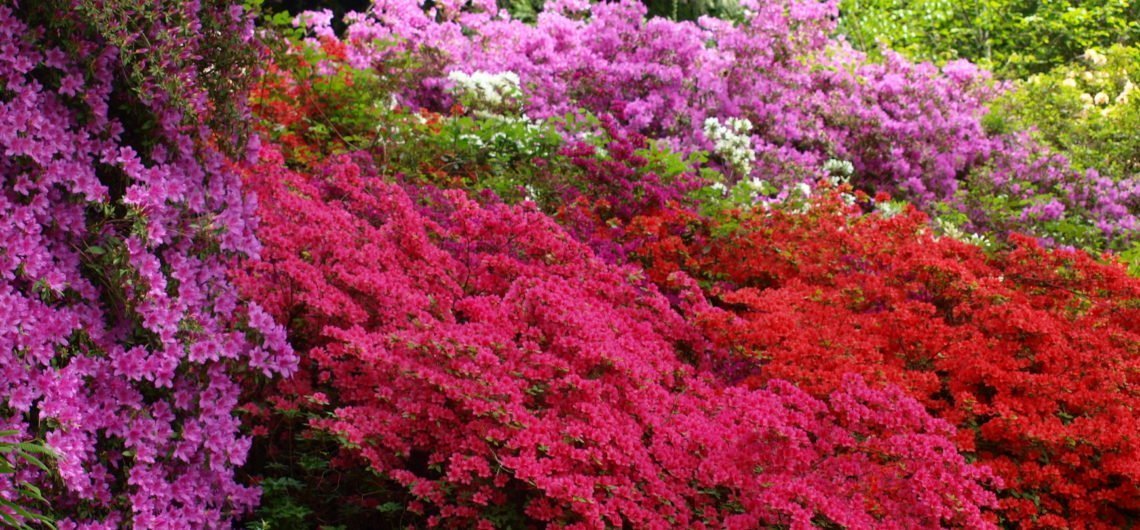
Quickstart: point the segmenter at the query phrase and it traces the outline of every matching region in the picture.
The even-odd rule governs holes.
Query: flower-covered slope
[[[317,387],[335,406],[331,418],[314,420],[313,428],[338,434],[347,448],[382,477],[406,489],[408,515],[419,515],[431,526],[492,528],[506,516],[573,528],[599,528],[629,524],[639,528],[753,528],[764,524],[808,528],[823,520],[851,528],[978,528],[991,526],[979,509],[994,503],[988,473],[967,464],[952,447],[952,428],[894,389],[873,390],[853,376],[820,401],[781,381],[757,390],[725,386],[681,363],[678,352],[698,347],[702,339],[653,288],[636,282],[637,269],[607,266],[544,215],[530,207],[481,206],[457,191],[409,190],[386,181],[348,157],[333,160],[305,176],[281,168],[281,158],[270,150],[248,177],[262,199],[263,260],[239,282],[279,320],[293,322],[291,338],[307,346]]]
[[[490,2],[379,0],[337,36],[327,13],[266,17],[257,32],[252,15],[231,1],[160,2],[49,0],[0,5],[0,179],[0,481],[0,520],[30,522],[40,514],[63,528],[385,527],[506,528],[1119,528],[1140,523],[1140,391],[1140,286],[1113,257],[1055,245],[1118,250],[1132,237],[1136,199],[1126,156],[1100,177],[1086,155],[1076,167],[986,110],[994,97],[1023,102],[968,63],[916,64],[888,51],[872,62],[834,35],[834,2],[747,2],[725,19],[649,20],[641,3],[552,1],[531,25],[512,19]]]

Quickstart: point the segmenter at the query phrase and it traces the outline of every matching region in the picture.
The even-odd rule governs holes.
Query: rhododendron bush
[[[606,265],[532,206],[478,205],[459,191],[407,188],[381,179],[366,165],[342,156],[306,176],[282,169],[280,155],[266,150],[263,163],[248,173],[261,199],[263,259],[240,280],[245,289],[282,322],[292,322],[291,336],[313,363],[312,401],[332,400],[332,416],[314,421],[313,428],[336,433],[382,477],[405,487],[411,498],[406,509],[434,525],[489,528],[502,521],[504,505],[527,520],[584,528],[630,525],[640,528],[750,528],[772,524],[804,529],[825,521],[851,528],[989,527],[979,510],[993,501],[987,473],[967,464],[950,442],[954,430],[893,389],[873,390],[851,377],[820,401],[785,383],[773,381],[756,390],[721,386],[678,361],[678,349],[702,348],[704,341],[653,288],[636,280],[637,270]]]
[[[335,43],[350,68],[382,68],[385,62],[408,51],[425,57],[424,66],[439,71],[400,91],[405,104],[446,111],[457,76],[516,74],[529,116],[549,119],[584,109],[597,114],[612,114],[629,130],[668,140],[679,151],[709,150],[738,178],[759,177],[781,186],[813,182],[823,174],[822,165],[832,157],[853,163],[856,183],[862,188],[887,191],[913,201],[927,212],[954,211],[953,221],[970,230],[1023,231],[1077,245],[1100,248],[1125,243],[1136,226],[1136,189],[1131,180],[1119,183],[1070,168],[1065,159],[1046,150],[1022,133],[989,132],[983,124],[987,103],[1003,89],[969,63],[959,60],[938,68],[888,53],[881,62],[871,62],[840,40],[833,39],[835,3],[810,0],[742,3],[746,14],[740,23],[704,17],[694,23],[645,18],[645,8],[638,2],[550,2],[532,25],[511,19],[492,2],[434,2],[428,11],[410,0],[380,0],[364,13],[350,13],[343,41],[331,31],[329,12],[306,13],[297,20],[311,31],[313,42]],[[746,118],[750,130],[730,149],[708,126],[710,119],[722,124]]]
[[[49,500],[61,528],[210,528],[224,525],[256,503],[258,491],[235,481],[235,468],[243,464],[250,439],[241,435],[233,410],[240,388],[234,374],[287,373],[295,360],[281,330],[259,307],[242,302],[225,277],[232,257],[258,251],[250,217],[253,208],[220,145],[230,143],[234,130],[211,129],[210,123],[222,124],[227,111],[241,112],[240,69],[253,66],[241,57],[252,36],[251,22],[238,10],[220,2],[91,3],[78,2],[22,2],[0,6],[0,120],[0,164],[4,186],[0,199],[0,414],[5,443],[41,439],[57,454],[50,474],[17,459],[15,474],[0,479],[0,495],[10,500],[10,483],[35,485]]]

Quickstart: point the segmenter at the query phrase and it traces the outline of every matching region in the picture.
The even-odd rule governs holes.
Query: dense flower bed
[[[306,176],[282,169],[280,157],[270,150],[248,176],[262,199],[264,258],[240,283],[279,320],[293,322],[292,335],[319,375],[310,399],[331,402],[332,417],[313,421],[313,428],[335,432],[381,476],[406,488],[412,498],[406,509],[436,526],[489,528],[522,518],[580,529],[631,524],[640,528],[750,528],[778,523],[804,529],[826,520],[851,528],[990,527],[979,510],[993,502],[986,472],[968,465],[952,446],[953,429],[893,389],[874,390],[852,377],[819,401],[783,382],[771,382],[756,390],[722,386],[679,362],[677,348],[693,347],[694,332],[653,289],[632,280],[638,270],[605,265],[540,212],[528,207],[481,206],[458,192],[406,191],[346,158],[334,160]]]
[[[737,213],[726,232],[690,216],[666,214],[635,219],[629,234],[644,242],[635,252],[649,268],[651,277],[666,278],[682,269],[700,275],[717,308],[697,314],[709,337],[735,352],[737,363],[722,363],[721,372],[749,387],[774,379],[790,380],[809,393],[822,396],[840,386],[846,374],[858,373],[871,380],[899,385],[936,415],[958,426],[957,448],[997,472],[1007,484],[1002,516],[1025,527],[1118,528],[1132,521],[1140,504],[1140,441],[1130,434],[1140,429],[1137,347],[1140,343],[1140,283],[1115,263],[1103,264],[1083,252],[1044,251],[1034,241],[1018,236],[1014,249],[987,256],[977,247],[929,234],[928,218],[910,208],[893,216],[865,215],[832,193],[812,201],[808,213],[782,211]]]
[[[842,389],[847,374],[858,373],[874,385],[897,385],[932,413],[956,425],[955,449],[990,466],[1004,479],[998,516],[1004,525],[1028,528],[1069,527],[1111,528],[1133,520],[1137,493],[1130,463],[1136,452],[1134,442],[1109,430],[1112,425],[1135,425],[1135,394],[1128,379],[1135,372],[1134,283],[1118,265],[1103,265],[1082,252],[1044,250],[1021,236],[1009,235],[1010,248],[993,254],[934,232],[928,218],[882,195],[872,198],[850,188],[833,189],[836,174],[860,174],[857,166],[832,159],[819,164],[830,178],[781,190],[739,170],[760,158],[727,156],[747,141],[751,120],[704,120],[701,131],[720,140],[711,151],[724,165],[671,153],[633,127],[620,110],[603,114],[586,129],[572,120],[558,155],[534,161],[529,174],[515,175],[567,232],[607,262],[645,267],[629,279],[636,284],[647,279],[663,290],[694,332],[672,354],[717,384],[765,390],[772,381],[787,380],[822,401]],[[515,103],[512,76],[454,74],[445,90],[418,93],[421,102],[441,109],[468,94],[443,114],[402,112],[397,104],[376,118],[402,140],[401,153],[423,144],[442,145],[469,113],[508,112]],[[426,159],[427,181],[471,189],[498,177],[496,166],[482,166],[453,180],[445,176],[457,157],[444,150]],[[315,60],[329,72],[349,72],[353,54],[325,34]],[[393,158],[390,144],[353,163],[411,171],[404,180],[423,182],[416,166],[384,164]],[[453,213],[440,214],[438,200],[412,194],[433,207],[418,211],[447,232]],[[385,480],[393,480],[393,466],[417,466],[399,459],[374,467]],[[316,421],[326,430],[360,424],[360,420]],[[388,85],[388,90],[423,89],[421,69],[413,83]],[[337,106],[335,97],[307,112],[328,116]],[[289,110],[295,97],[272,99],[274,114]],[[787,169],[768,168],[767,179],[804,176]],[[340,183],[347,177],[318,168],[319,181]],[[346,288],[309,283],[313,293],[335,293]],[[276,313],[304,323],[307,309]],[[320,275],[309,267],[293,271],[308,282]],[[336,361],[357,367],[359,354],[341,355]],[[323,384],[336,386],[340,376],[326,368]],[[352,89],[339,89],[340,101],[356,102]],[[1074,370],[1082,374],[1084,392],[1074,391]],[[696,277],[702,289],[694,292],[685,275]],[[408,136],[408,123],[427,122]],[[391,346],[372,342],[360,352]],[[297,153],[298,136],[291,136],[290,152]],[[365,437],[348,444],[352,455]],[[1022,219],[1037,222],[1032,207]],[[970,239],[941,225],[951,236]],[[332,391],[330,408],[341,402]],[[389,102],[383,90],[372,97]]]
[[[510,528],[1119,528],[1140,523],[1140,285],[1114,257],[1062,246],[1117,250],[1133,236],[1136,194],[1127,153],[1099,177],[1093,153],[1075,159],[1080,169],[985,107],[1006,89],[968,63],[915,64],[887,50],[874,62],[833,36],[835,3],[806,0],[748,1],[722,19],[647,19],[641,3],[553,1],[527,25],[486,2],[381,0],[335,35],[329,13],[267,17],[255,33],[254,16],[230,1],[49,0],[0,6],[0,215],[0,522],[56,521],[59,528],[385,527]],[[1061,103],[1098,86],[1082,109],[1125,119],[1133,88],[1119,51],[1088,55],[1092,71],[1066,71]],[[1088,153],[1129,150],[1108,131],[1056,126],[1033,134],[1098,139]]]

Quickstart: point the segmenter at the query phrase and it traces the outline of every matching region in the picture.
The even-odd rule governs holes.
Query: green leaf
[[[45,503],[49,502],[43,497],[41,490],[36,486],[30,483],[24,482],[21,485],[21,492],[23,496],[32,498],[41,502]]]
[[[404,505],[394,502],[387,502],[377,506],[376,510],[382,513],[390,513],[398,511],[402,509]]]
[[[0,510],[0,521],[2,521],[8,526],[18,528],[25,527],[20,523],[19,523],[11,516],[7,514],[4,510]],[[0,507],[11,509],[13,507],[13,503],[7,502],[9,501],[0,500]]]
[[[20,454],[20,457],[39,468],[45,472],[50,473],[50,468],[38,458],[28,453]]]
[[[37,443],[23,442],[16,445],[22,451],[41,454],[49,456],[54,456],[55,452],[48,447]]]

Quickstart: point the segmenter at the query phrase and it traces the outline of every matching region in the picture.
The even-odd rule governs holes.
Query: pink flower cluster
[[[682,151],[713,148],[702,130],[705,119],[747,118],[754,126],[750,140],[757,155],[752,174],[778,184],[813,183],[823,174],[822,163],[832,158],[850,161],[856,169],[856,185],[901,195],[926,208],[943,201],[966,213],[976,229],[1033,231],[1043,222],[1075,217],[1108,237],[1126,237],[1139,226],[1132,208],[1140,199],[1138,187],[1072,171],[1063,158],[1044,152],[1024,135],[990,133],[982,125],[987,103],[1000,89],[970,63],[956,60],[939,69],[929,64],[914,64],[890,52],[882,63],[873,63],[832,35],[837,3],[817,0],[745,1],[746,16],[741,24],[705,17],[694,23],[645,18],[645,6],[635,1],[587,3],[568,0],[549,2],[533,26],[510,18],[491,1],[439,0],[426,12],[413,0],[377,0],[368,12],[347,14],[348,61],[357,68],[369,68],[399,51],[419,52],[440,66],[440,74],[403,94],[411,104],[444,110],[449,103],[447,71],[514,72],[519,76],[532,118],[563,116],[584,109],[597,114],[614,114],[627,129],[666,140]],[[956,194],[964,181],[976,189],[965,190],[1027,202],[1009,226],[1001,214]],[[335,39],[327,13],[311,13],[299,19],[323,40]],[[399,43],[396,47],[376,46],[378,41]]]
[[[211,129],[201,124],[211,111],[196,60],[207,46],[203,20],[249,41],[253,23],[238,10],[196,2],[158,2],[142,8],[162,9],[165,17],[133,18],[139,33],[180,54],[163,63],[133,63],[160,67],[184,89],[177,99],[154,79],[140,85],[125,77],[127,53],[110,42],[119,28],[99,27],[100,16],[124,7],[115,2],[93,5],[24,2],[0,7],[0,180],[0,390],[0,426],[21,430],[20,440],[40,437],[57,453],[58,480],[23,470],[50,498],[61,528],[217,528],[256,503],[258,490],[237,483],[233,471],[244,462],[250,439],[241,435],[233,410],[241,388],[234,376],[253,368],[267,374],[292,372],[296,361],[281,329],[257,306],[241,302],[226,276],[234,257],[259,251],[250,220],[256,204],[242,193],[240,179],[216,147]]]
[[[565,528],[753,528],[777,524],[800,530],[828,522],[850,528],[993,528],[981,509],[995,504],[989,472],[968,464],[953,448],[953,428],[895,389],[874,390],[853,376],[823,402],[781,381],[756,390],[723,386],[679,361],[679,352],[701,347],[702,338],[651,285],[638,280],[638,268],[609,266],[533,206],[480,205],[458,190],[441,191],[394,184],[376,173],[368,157],[341,156],[319,165],[309,176],[286,169],[279,153],[265,148],[262,161],[246,177],[260,197],[262,260],[252,264],[237,283],[281,322],[291,322],[290,336],[314,364],[312,402],[332,401],[335,411],[313,427],[339,435],[347,453],[362,456],[377,474],[412,497],[406,508],[432,526],[490,528],[505,508],[528,520]]]

